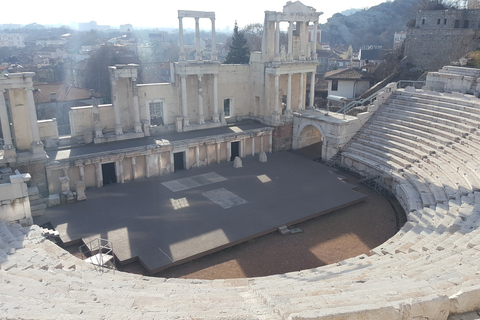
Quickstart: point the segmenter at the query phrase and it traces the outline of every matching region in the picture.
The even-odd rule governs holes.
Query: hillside
[[[347,16],[339,13],[328,19],[327,23],[322,25],[322,41],[328,42],[333,46],[352,45],[356,51],[363,45],[380,45],[390,49],[393,45],[393,36],[395,31],[399,31],[406,30],[406,24],[413,16],[413,8],[418,2],[418,0],[395,0],[395,1],[383,3],[365,10],[359,11]]]

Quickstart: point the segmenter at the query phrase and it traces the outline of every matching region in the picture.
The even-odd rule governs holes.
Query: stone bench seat
[[[426,132],[437,135],[446,139],[450,142],[456,141],[458,138],[462,137],[468,133],[460,130],[456,128],[445,125],[439,123],[417,118],[413,115],[406,112],[401,113],[397,112],[393,113],[394,112],[390,113],[386,111],[382,111],[381,114],[384,118],[382,118],[379,114],[378,119],[380,120],[388,118],[390,122],[400,124],[403,126],[408,127]]]
[[[459,97],[455,97],[442,94],[429,94],[429,92],[423,92],[411,93],[403,91],[398,97],[408,97],[409,100],[414,101],[425,101],[430,104],[433,104],[441,106],[445,106],[460,110],[466,110],[470,112],[475,114],[479,114],[480,103],[476,99],[475,101],[463,99]]]
[[[413,163],[421,159],[422,155],[426,156],[425,152],[421,155],[413,148],[396,143],[390,143],[384,140],[380,142],[383,139],[375,139],[375,137],[369,136],[365,134],[362,134],[357,137],[355,141],[359,144],[374,148],[389,155],[404,159],[411,163]]]
[[[402,121],[390,121],[387,117],[380,116],[373,120],[373,124],[378,126],[382,126],[385,133],[398,134],[404,137],[410,137],[412,141],[418,141],[419,144],[424,144],[426,146],[434,150],[435,152],[441,148],[443,148],[447,145],[452,143],[453,139],[452,140],[446,139],[444,137],[433,134],[431,132],[419,130],[418,128],[404,126]],[[417,147],[421,148],[420,145]]]
[[[380,157],[378,158],[384,159],[384,162],[388,162],[392,161],[398,165],[402,168],[410,167],[411,163],[415,161],[415,158],[407,157],[401,157],[396,154],[386,152],[386,147],[383,151],[378,145],[367,143],[369,144],[358,142],[352,142],[351,147],[361,151],[371,153],[371,154]]]
[[[443,185],[431,171],[426,171],[422,168],[418,166],[413,166],[404,171],[410,173],[417,177],[422,183],[422,181],[427,185],[433,196],[435,200],[436,204],[441,203],[448,200],[448,196],[445,191],[445,189]],[[456,196],[456,193],[451,196],[453,197]],[[422,165],[423,167],[423,162]]]
[[[471,186],[463,175],[458,172],[455,167],[451,165],[448,161],[444,160],[443,161],[438,158],[429,157],[426,162],[433,165],[437,166],[437,168],[445,173],[445,177],[448,177],[455,185],[450,185],[453,189],[457,189],[462,194],[466,194],[472,191],[472,187]]]
[[[406,153],[412,157],[416,160],[426,157],[431,153],[417,148],[417,144],[411,141],[400,136],[393,135],[383,132],[378,132],[376,127],[372,126],[372,128],[363,130],[358,134],[356,141],[362,140],[363,141],[370,141],[370,143],[374,143],[375,145],[387,147],[394,150],[398,153]]]
[[[391,100],[394,104],[403,109],[415,109],[419,112],[431,113],[433,115],[452,120],[464,124],[470,124],[473,128],[477,128],[480,123],[480,114],[476,113],[475,107],[458,109],[458,104],[435,101],[433,102],[426,99],[417,99],[413,100],[407,97],[401,96],[396,96],[396,98]]]
[[[400,165],[389,159],[369,153],[360,149],[350,148],[350,151],[343,156],[357,160],[370,167],[378,170],[385,173],[389,173],[392,170],[402,170],[403,166]],[[354,155],[357,157],[352,157]]]
[[[460,135],[464,135],[465,133],[469,133],[474,131],[480,127],[480,122],[475,121],[471,120],[466,121],[465,117],[457,116],[443,113],[426,109],[419,107],[415,107],[411,105],[407,105],[407,101],[403,104],[391,102],[386,110],[390,112],[397,113],[406,116],[411,116],[415,118],[434,123],[437,123],[448,127],[454,130],[453,128],[458,129],[452,132]]]

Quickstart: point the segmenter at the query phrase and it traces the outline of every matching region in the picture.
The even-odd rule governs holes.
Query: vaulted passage
[[[309,125],[302,130],[300,135],[299,146],[300,152],[314,158],[321,158],[322,156],[323,137],[319,130],[315,126]]]

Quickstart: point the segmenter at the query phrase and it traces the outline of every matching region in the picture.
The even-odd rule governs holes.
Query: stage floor
[[[67,244],[81,240],[85,242],[97,237],[113,241],[114,252],[121,263],[127,263],[138,258],[150,274],[274,231],[280,226],[294,224],[362,201],[366,196],[354,190],[354,186],[342,181],[342,176],[328,167],[289,152],[268,154],[268,162],[260,163],[257,156],[243,159],[243,168],[233,168],[233,162],[226,162],[152,178],[110,185],[97,189],[87,189],[87,201],[46,209],[46,215],[35,218],[35,223],[40,224],[49,221],[60,234],[61,240]]]

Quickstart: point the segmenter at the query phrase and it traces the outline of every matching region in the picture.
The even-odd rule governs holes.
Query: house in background
[[[88,106],[93,104],[92,95],[101,100],[99,95],[86,88],[75,87],[68,83],[62,82],[57,82],[55,83],[34,83],[34,99],[37,112],[37,116],[38,120],[55,118],[57,122],[59,134],[62,135],[66,135],[70,134],[69,110],[73,107]]]
[[[372,79],[371,75],[367,70],[354,68],[343,68],[345,69],[334,70],[326,73],[325,78],[328,82],[328,95],[340,96],[349,99],[354,99],[358,96],[362,94],[371,87],[372,83]]]

